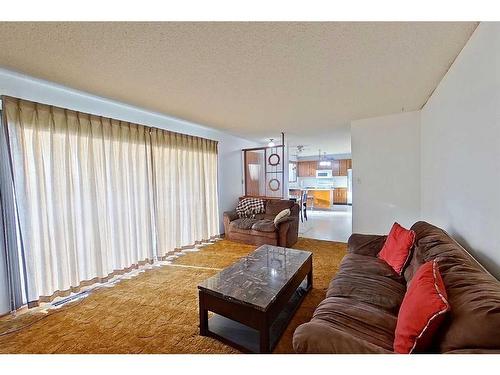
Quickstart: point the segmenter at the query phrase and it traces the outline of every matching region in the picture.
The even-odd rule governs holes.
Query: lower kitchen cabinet
[[[333,194],[333,203],[336,204],[347,204],[347,188],[335,188]]]

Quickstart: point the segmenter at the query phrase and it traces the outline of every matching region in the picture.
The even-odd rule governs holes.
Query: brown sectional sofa
[[[410,260],[402,276],[397,275],[390,266],[376,257],[384,243],[386,236],[352,234],[348,243],[348,253],[343,260],[339,271],[330,283],[325,298],[317,308],[310,322],[303,324],[296,329],[293,340],[294,350],[299,353],[393,353],[393,343],[398,311],[407,287],[419,266],[437,257],[451,307],[451,311],[437,333],[430,352],[439,353],[500,353],[500,282],[491,275],[454,240],[443,230],[425,222],[417,222],[411,227],[416,233],[416,240]]]
[[[255,245],[260,245],[267,244],[279,246],[290,247],[296,243],[298,238],[299,218],[299,207],[297,203],[289,200],[275,199],[263,199],[265,202],[265,213],[261,214],[257,214],[255,218],[239,218],[236,211],[224,212],[224,220],[225,238],[234,241]],[[273,222],[276,215],[284,209],[290,209],[291,215],[276,227]]]

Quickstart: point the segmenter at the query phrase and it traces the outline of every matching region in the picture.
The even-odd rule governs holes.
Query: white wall
[[[422,126],[421,161],[422,187],[421,192],[422,218],[445,229],[478,259],[492,273],[500,278],[500,23],[481,23],[429,100],[422,110]]]
[[[243,194],[241,149],[259,146],[255,143],[208,127],[150,111],[69,88],[0,68],[0,95],[7,95],[103,116],[188,134],[207,138],[219,141],[219,166],[218,171],[220,226],[221,234],[223,231],[222,213],[235,207],[238,197]],[[5,284],[0,285],[0,315],[9,309],[4,303],[6,296]],[[5,274],[4,261],[0,265],[0,276]]]
[[[232,208],[243,191],[241,149],[259,146],[255,142],[246,140],[208,127],[122,103],[83,92],[59,85],[0,68],[0,95],[8,95],[34,101],[117,119],[207,138],[219,141],[219,197],[221,216],[224,210]]]
[[[387,234],[395,220],[407,228],[420,218],[420,112],[416,111],[354,121],[351,122],[351,148],[353,169],[353,232],[360,233]]]

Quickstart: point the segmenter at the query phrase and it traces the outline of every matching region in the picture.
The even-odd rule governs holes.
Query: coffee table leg
[[[307,288],[309,289],[313,287],[313,270],[311,265],[311,268],[308,274],[307,275]]]
[[[269,328],[268,324],[267,317],[264,315],[261,322],[260,331],[259,329],[260,337],[260,353],[269,353],[270,351],[269,346],[270,348]]]
[[[205,336],[207,336],[208,332],[208,312],[205,308],[203,294],[200,290],[199,295],[199,315],[200,321],[199,325],[200,329],[200,335]]]

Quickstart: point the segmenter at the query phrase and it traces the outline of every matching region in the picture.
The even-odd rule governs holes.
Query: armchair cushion
[[[262,232],[275,232],[276,228],[273,221],[268,219],[262,219],[264,220],[259,220],[253,224],[252,229],[255,230]]]
[[[278,213],[274,219],[274,224],[277,228],[278,227],[280,223],[290,217],[291,212],[290,209],[284,209]]]
[[[231,221],[230,226],[239,229],[248,230],[252,228],[254,224],[258,221],[257,219],[249,218],[238,218],[238,219]]]

